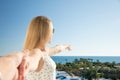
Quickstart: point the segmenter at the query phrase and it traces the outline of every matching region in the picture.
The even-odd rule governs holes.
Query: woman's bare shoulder
[[[41,55],[41,50],[39,48],[35,48],[35,49],[30,50],[29,55]]]

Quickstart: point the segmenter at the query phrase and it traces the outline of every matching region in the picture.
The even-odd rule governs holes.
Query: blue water
[[[76,59],[85,58],[86,59],[90,58],[88,59],[93,59],[93,62],[96,62],[98,60],[101,62],[111,62],[115,61],[116,63],[120,63],[120,56],[52,56],[52,59],[57,63],[62,63],[63,64],[67,62],[72,62]]]

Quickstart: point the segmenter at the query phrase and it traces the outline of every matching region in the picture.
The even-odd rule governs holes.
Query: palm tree
[[[79,60],[77,58],[76,60],[75,58],[74,63],[79,64]]]

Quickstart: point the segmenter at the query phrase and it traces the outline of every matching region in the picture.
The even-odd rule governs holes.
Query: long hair
[[[27,31],[25,40],[23,49],[26,50],[24,49],[29,49],[30,50],[36,48],[37,48],[37,46],[47,41],[49,37],[51,32],[51,30],[50,25],[51,27],[50,23],[51,25],[51,20],[44,16],[38,16],[34,18],[33,19],[30,24]]]

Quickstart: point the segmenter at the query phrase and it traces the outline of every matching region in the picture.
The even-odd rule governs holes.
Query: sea
[[[52,58],[56,63],[60,63],[65,64],[67,62],[72,62],[76,59],[80,60],[78,59],[82,58],[87,59],[92,59],[94,63],[95,62],[98,60],[100,61],[98,62],[111,62],[120,63],[120,56],[52,56]]]

